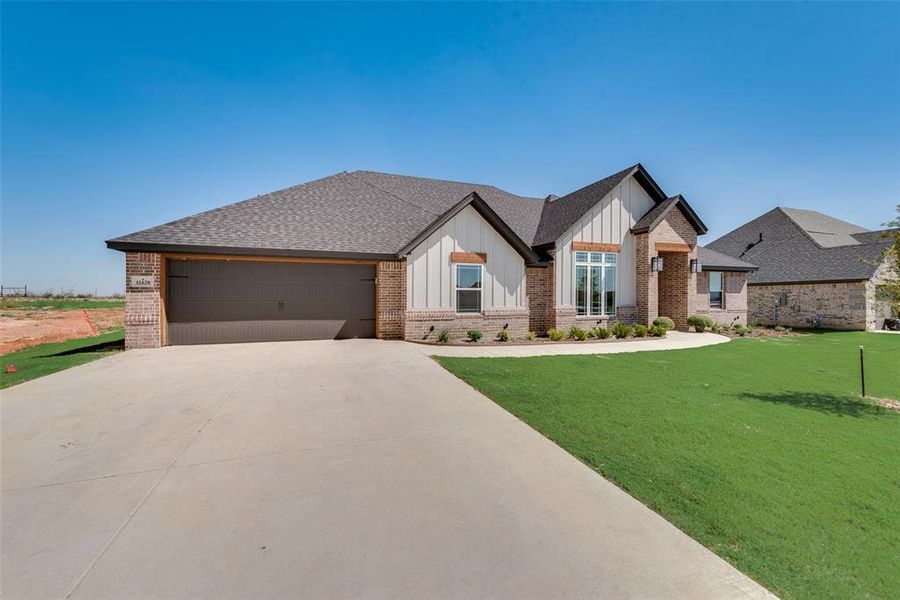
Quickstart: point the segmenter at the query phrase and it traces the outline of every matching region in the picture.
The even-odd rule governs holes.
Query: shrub
[[[634,333],[635,337],[646,337],[648,333],[648,327],[642,324],[638,324],[634,326]]]
[[[740,336],[745,336],[748,330],[745,326],[739,323],[735,323],[737,324],[733,325],[733,330]]]
[[[536,333],[533,331],[528,331],[525,336],[527,340],[532,341],[536,339]]]
[[[774,327],[774,331],[778,332],[782,332],[786,331],[786,328],[782,326],[779,325]]]
[[[628,337],[632,332],[632,327],[628,326],[621,322],[616,322],[612,328],[612,333],[616,338],[623,339]]]
[[[594,328],[589,331],[589,335],[597,339],[606,339],[610,337],[610,330],[598,326]]]
[[[467,331],[467,335],[470,341],[475,342],[479,341],[483,336],[482,331],[475,329]]]
[[[506,342],[510,341],[510,334],[508,330],[506,329],[501,329],[497,337],[498,341],[502,342]]]
[[[658,325],[652,325],[648,330],[649,335],[655,337],[665,337],[667,330],[665,327]]]
[[[705,315],[699,315],[695,314],[690,316],[687,320],[687,324],[694,327],[696,332],[703,332],[705,329],[714,327],[714,323],[711,318]]]
[[[559,329],[552,328],[547,330],[547,334],[550,340],[555,341],[559,341],[565,338],[566,334],[565,332]]]
[[[574,325],[570,329],[568,333],[568,338],[579,341],[583,341],[587,339],[587,331]]]
[[[443,344],[449,342],[450,338],[450,335],[448,330],[444,329],[438,334],[437,339],[438,342]]]
[[[673,320],[666,316],[660,316],[652,321],[652,326],[662,327],[666,330],[671,330],[675,328],[675,324]]]

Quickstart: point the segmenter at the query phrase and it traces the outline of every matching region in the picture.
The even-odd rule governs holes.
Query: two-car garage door
[[[227,260],[169,259],[167,263],[166,312],[169,344],[200,344],[213,343],[375,337],[375,267],[370,264],[331,264]]]

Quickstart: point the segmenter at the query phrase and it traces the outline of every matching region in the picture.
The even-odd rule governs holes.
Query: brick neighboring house
[[[725,325],[747,319],[747,277],[754,265],[697,245],[697,238],[708,230],[683,196],[667,196],[639,163],[562,197],[526,198],[490,186],[361,171],[344,172],[107,241],[107,247],[126,253],[126,346],[132,348],[179,344],[359,337],[417,340],[433,338],[446,329],[457,339],[473,328],[491,337],[506,328],[514,338],[552,328],[586,327],[618,321],[649,323],[660,314],[671,317],[684,330],[689,314],[706,313]]]
[[[759,269],[748,275],[748,318],[762,324],[807,327],[817,324],[824,328],[862,330],[882,329],[884,318],[892,316],[888,306],[876,298],[875,289],[884,280],[889,266],[882,260],[882,254],[891,244],[881,231],[872,231],[815,211],[777,207],[730,232],[708,245],[709,249],[758,265]]]

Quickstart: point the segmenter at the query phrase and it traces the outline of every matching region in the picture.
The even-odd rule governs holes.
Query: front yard
[[[895,563],[900,542],[900,415],[859,398],[858,345],[866,347],[867,394],[900,400],[900,336],[836,332],[779,338],[739,339],[726,344],[695,349],[627,354],[512,358],[439,358],[441,364],[783,598],[860,597],[900,597],[900,574]]]

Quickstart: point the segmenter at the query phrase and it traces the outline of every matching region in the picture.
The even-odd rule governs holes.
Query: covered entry
[[[336,264],[239,260],[172,259],[166,260],[166,306],[167,340],[170,345],[215,343],[375,337],[375,266],[371,264]]]

